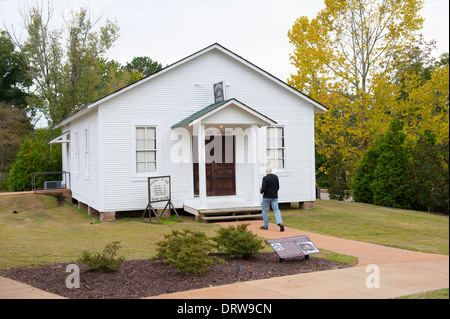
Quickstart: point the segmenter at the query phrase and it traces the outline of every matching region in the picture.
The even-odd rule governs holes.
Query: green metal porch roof
[[[215,103],[208,106],[202,109],[188,117],[177,123],[172,126],[172,128],[180,127],[185,125],[212,111],[217,108],[227,103],[234,99],[229,99],[221,102]]]

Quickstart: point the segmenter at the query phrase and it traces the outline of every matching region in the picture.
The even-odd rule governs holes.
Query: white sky
[[[120,29],[120,37],[108,54],[108,58],[116,60],[123,64],[130,61],[136,56],[148,56],[165,66],[173,63],[214,43],[218,43],[282,80],[286,81],[296,70],[290,63],[289,56],[293,51],[293,46],[289,42],[287,34],[297,18],[305,15],[312,20],[324,6],[324,0],[156,0],[53,0],[53,4],[56,9],[54,16],[57,27],[62,24],[61,16],[70,8],[77,9],[81,6],[89,8],[93,17],[103,16],[102,25],[106,18],[116,19]],[[422,33],[427,41],[437,40],[437,48],[432,55],[437,57],[444,52],[449,52],[449,0],[424,0],[424,5],[421,13],[425,20]],[[0,29],[13,28],[23,41],[26,36],[19,10],[25,6],[48,1],[49,0],[0,0]],[[46,120],[42,118],[35,126],[40,127],[47,126]]]
[[[159,62],[164,66],[175,62],[214,43],[218,43],[284,81],[294,72],[294,67],[290,64],[289,55],[294,51],[288,40],[287,34],[297,18],[305,15],[312,19],[324,6],[324,0],[162,0],[54,0],[55,18],[59,18],[69,6],[76,9],[82,5],[90,8],[94,17],[103,16],[102,23],[107,18],[116,19],[120,28],[120,37],[108,54],[109,58],[114,59],[124,64],[136,56],[147,56]],[[438,56],[444,52],[449,52],[449,0],[425,0],[422,15],[425,19],[424,27],[422,31],[426,40],[436,40],[438,45],[433,55]],[[10,29],[12,24],[19,35],[23,24],[18,10],[27,3],[34,4],[37,0],[0,0],[0,29],[4,29],[4,25]],[[24,31],[21,37],[25,37]]]

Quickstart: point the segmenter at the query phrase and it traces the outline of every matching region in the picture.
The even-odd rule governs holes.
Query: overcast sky
[[[294,67],[290,65],[289,56],[293,50],[288,40],[287,33],[298,17],[306,15],[311,19],[325,6],[323,0],[155,0],[54,0],[53,3],[56,8],[55,17],[61,16],[68,7],[76,9],[82,6],[90,8],[92,16],[115,19],[120,27],[120,37],[108,54],[109,58],[114,59],[124,64],[136,56],[148,56],[165,66],[173,63],[216,42],[220,44],[284,81],[294,72]],[[449,0],[425,0],[422,15],[425,19],[423,31],[426,40],[436,39],[438,45],[433,55],[438,56],[443,52],[449,52]],[[28,3],[32,5],[36,0],[0,0],[0,29],[5,25],[9,28],[13,25],[17,32],[24,26],[18,9]]]

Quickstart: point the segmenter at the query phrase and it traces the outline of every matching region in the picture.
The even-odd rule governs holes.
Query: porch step
[[[261,212],[261,208],[249,207],[238,207],[236,208],[215,208],[209,209],[211,208],[205,209],[199,209],[198,212],[202,214],[209,215],[214,215],[228,213],[237,213],[235,214],[241,213],[245,214],[246,213]]]
[[[236,221],[240,220],[249,219],[262,219],[262,214],[253,214],[249,215],[232,215],[224,216],[226,215],[214,216],[207,216],[199,215],[201,216],[200,218],[204,221],[210,221],[229,220],[236,220]]]
[[[261,205],[256,205],[240,198],[223,198],[208,198],[205,204],[201,205],[199,199],[197,198],[189,200],[185,200],[184,205],[184,210],[196,216],[196,219],[207,222],[212,222],[224,220],[230,221],[237,220],[262,219],[261,209]]]
[[[198,212],[200,220],[207,221],[231,220],[262,219],[262,215],[260,210],[256,211],[254,207],[249,208],[240,208],[235,210],[225,209],[217,209],[199,210]]]

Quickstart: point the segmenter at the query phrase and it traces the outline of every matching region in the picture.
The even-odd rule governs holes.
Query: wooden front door
[[[221,150],[216,149],[216,147],[208,148],[208,144],[213,142],[213,139],[205,141],[206,181],[206,188],[207,196],[217,196],[234,195],[236,194],[235,173],[235,145],[234,136],[227,137],[223,136],[214,136],[214,139],[218,138],[222,140],[220,144],[213,144],[221,146]],[[193,165],[194,177],[194,193],[199,195],[199,179],[198,164],[195,160]],[[194,147],[193,151],[196,153],[197,149],[194,142]]]

